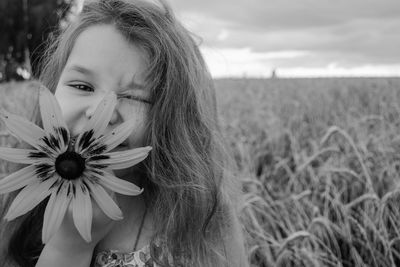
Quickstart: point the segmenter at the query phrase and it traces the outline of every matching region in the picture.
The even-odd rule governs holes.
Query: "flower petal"
[[[91,242],[91,238],[92,212],[92,205],[89,191],[84,184],[77,184],[75,188],[76,188],[75,195],[74,199],[72,200],[73,220],[76,227],[78,231],[83,238],[87,242]]]
[[[96,108],[95,112],[91,118],[85,126],[82,132],[78,137],[76,141],[75,150],[80,151],[86,148],[89,143],[90,145],[90,140],[81,140],[84,139],[95,139],[99,137],[99,136],[103,134],[110,121],[113,114],[114,109],[117,103],[117,99],[114,92],[108,92]]]
[[[43,126],[45,131],[50,134],[54,136],[59,138],[61,143],[63,147],[67,145],[68,141],[69,133],[67,125],[63,117],[61,109],[54,95],[45,87],[41,85],[40,90],[39,99],[40,111],[42,119]]]
[[[33,123],[26,119],[20,116],[14,115],[2,108],[0,108],[0,117],[5,123],[5,125],[12,135],[16,137],[21,139],[34,147],[40,149],[40,146],[43,145],[42,138],[46,136],[46,134],[43,129],[42,129]]]
[[[7,161],[23,164],[32,164],[37,163],[39,159],[34,155],[39,155],[37,150],[20,149],[12,148],[0,147],[0,158]],[[47,157],[44,153],[42,157]]]
[[[145,159],[152,148],[148,146],[146,147],[138,148],[129,150],[107,153],[100,155],[100,159],[96,159],[96,156],[89,159],[91,165],[92,163],[106,166],[111,169],[115,170],[116,169],[122,169],[130,167],[140,162]]]
[[[62,222],[70,202],[71,198],[71,194],[68,194],[68,187],[71,186],[67,183],[62,183],[58,189],[59,190],[53,190],[46,208],[45,210],[44,217],[42,233],[42,241],[46,244],[50,239],[58,230]]]
[[[0,180],[0,194],[3,194],[11,192],[33,183],[38,180],[38,178],[35,172],[36,171],[36,167],[32,165],[30,165],[13,173],[5,177]]]
[[[106,133],[104,136],[100,138],[99,143],[101,143],[106,146],[106,150],[103,152],[108,152],[116,147],[128,138],[133,131],[136,125],[134,120],[128,120],[115,128],[110,132]]]
[[[51,194],[50,187],[55,183],[55,179],[49,179],[43,182],[39,181],[30,185],[26,186],[16,197],[12,203],[6,215],[5,214],[5,219],[9,221],[26,213],[32,209],[45,199],[49,195]]]
[[[123,215],[122,212],[118,206],[105,190],[99,185],[89,182],[86,184],[89,186],[91,193],[92,198],[95,200],[98,205],[106,215],[110,218],[114,220],[119,220],[123,219]]]
[[[102,153],[110,151],[116,147],[128,138],[133,131],[136,125],[135,120],[129,120],[116,127],[111,131],[105,134],[93,142],[85,149],[81,150],[81,154],[87,153],[87,155],[93,155]]]
[[[103,171],[103,173],[99,174],[95,172],[94,172],[90,174],[98,178],[99,178],[99,183],[104,186],[113,191],[124,195],[133,195],[131,196],[142,194],[143,190],[134,184],[130,182],[120,179],[114,176],[113,174]]]

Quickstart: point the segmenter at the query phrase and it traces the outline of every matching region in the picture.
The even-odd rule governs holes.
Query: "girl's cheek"
[[[62,91],[58,93],[56,92],[56,97],[59,103],[63,117],[72,135],[76,135],[83,129],[84,123],[84,115],[87,108],[87,101],[85,101],[80,97],[73,96],[67,93]]]
[[[147,118],[143,116],[142,118],[137,118],[137,119],[134,131],[132,133],[129,138],[129,142],[130,148],[131,148],[139,147],[144,146],[148,144],[145,144],[146,136],[146,131],[145,127],[147,123]]]
[[[136,127],[133,133],[130,135],[129,140],[129,144],[130,148],[134,148],[138,147],[145,146],[144,142],[145,138],[145,134],[144,127],[139,126],[141,127]]]
[[[123,121],[131,120],[135,120],[134,131],[130,134],[129,138],[129,147],[134,148],[143,146],[147,145],[144,143],[145,139],[145,129],[148,122],[148,110],[141,105],[137,105],[133,106],[123,105],[125,106],[121,106],[120,110]]]

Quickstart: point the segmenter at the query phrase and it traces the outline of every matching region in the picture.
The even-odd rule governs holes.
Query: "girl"
[[[218,125],[214,89],[210,76],[197,46],[186,29],[182,27],[165,4],[159,5],[137,0],[100,0],[86,2],[78,18],[56,37],[48,49],[40,78],[42,83],[54,92],[60,104],[62,112],[72,135],[78,134],[93,114],[95,108],[104,95],[111,91],[117,94],[119,101],[112,115],[109,128],[113,128],[129,119],[136,119],[136,129],[125,142],[115,149],[120,150],[148,145],[153,147],[150,156],[142,163],[132,168],[116,172],[117,176],[145,189],[140,196],[126,196],[115,194],[114,198],[123,212],[124,218],[120,221],[112,221],[93,203],[92,242],[84,241],[73,225],[71,213],[67,213],[59,230],[46,244],[41,244],[40,233],[45,203],[37,207],[28,214],[2,226],[3,252],[1,266],[241,266],[247,266],[242,235],[235,208],[238,194],[237,183],[225,173]],[[7,209],[13,197],[8,197],[3,210]]]

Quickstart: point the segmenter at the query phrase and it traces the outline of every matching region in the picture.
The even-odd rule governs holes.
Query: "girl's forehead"
[[[66,63],[65,70],[75,71],[80,70],[87,73],[92,72],[102,75],[122,75],[126,74],[132,76],[142,76],[147,66],[146,55],[140,47],[130,42],[112,25],[96,25],[88,28],[81,33],[77,38]]]

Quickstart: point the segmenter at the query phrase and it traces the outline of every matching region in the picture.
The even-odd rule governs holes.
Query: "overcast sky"
[[[367,76],[400,76],[400,0],[169,0],[178,17],[198,37],[205,58],[214,77],[232,76],[249,77],[269,76],[273,68],[280,76],[342,76],[346,75]]]

